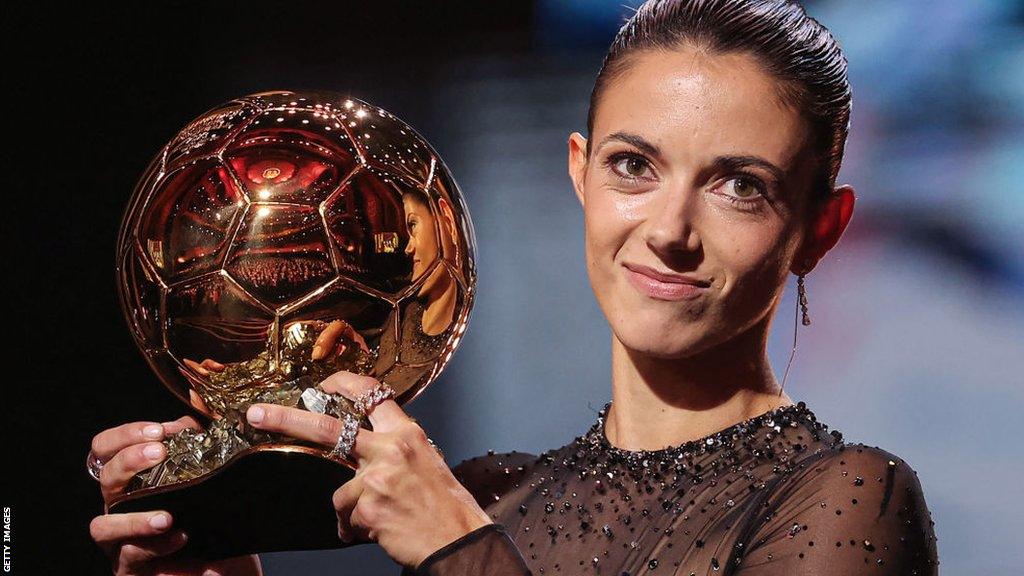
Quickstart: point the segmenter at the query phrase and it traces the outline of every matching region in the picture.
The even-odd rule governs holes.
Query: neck
[[[781,394],[766,354],[767,326],[767,321],[730,341],[690,357],[679,359],[656,358],[626,347],[613,334],[612,339],[612,406],[606,418],[605,432],[611,445],[628,450],[656,450],[707,436],[734,424],[792,402],[788,395]]]
[[[456,283],[448,277],[449,281],[437,283],[428,294],[426,299],[428,303],[423,313],[422,328],[424,333],[431,336],[439,334],[445,331],[451,323],[456,305]]]

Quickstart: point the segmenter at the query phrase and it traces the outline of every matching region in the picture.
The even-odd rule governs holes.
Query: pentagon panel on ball
[[[351,463],[330,458],[322,446],[253,429],[244,421],[247,408],[257,401],[340,415],[353,409],[350,400],[323,392],[318,383],[340,370],[373,376],[395,388],[400,404],[411,400],[438,377],[462,338],[473,304],[476,278],[475,241],[466,203],[444,163],[422,136],[391,113],[355,98],[329,92],[273,91],[243,97],[214,108],[188,124],[153,159],[128,202],[118,239],[117,270],[122,309],[136,344],[162,383],[204,420],[204,431],[184,430],[165,441],[168,455],[162,463],[134,477],[124,495],[108,507],[110,512],[167,509],[190,535],[189,552],[209,559],[260,551],[339,547],[332,510],[323,504],[351,472]],[[266,521],[250,529],[226,526],[222,519],[241,516],[252,504],[237,495],[266,496],[259,504]]]

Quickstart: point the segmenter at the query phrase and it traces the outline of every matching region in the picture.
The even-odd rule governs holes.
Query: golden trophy
[[[345,398],[319,390],[318,383],[339,369],[370,375],[390,385],[404,405],[438,377],[462,338],[473,302],[476,278],[474,233],[462,195],[440,157],[418,133],[387,111],[352,97],[331,93],[278,91],[243,97],[208,111],[189,124],[157,154],[138,183],[124,215],[117,246],[118,285],[122,306],[135,341],[158,378],[202,420],[205,431],[185,430],[164,441],[169,454],[163,463],[135,477],[122,497],[107,506],[110,513],[166,509],[191,538],[182,553],[212,559],[257,552],[341,547],[331,495],[352,476],[354,464],[329,458],[325,449],[304,441],[252,429],[243,417],[249,404],[268,402],[337,415],[354,410]]]

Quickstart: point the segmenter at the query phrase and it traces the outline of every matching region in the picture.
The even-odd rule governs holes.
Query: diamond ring
[[[97,481],[100,481],[100,472],[105,462],[101,461],[91,450],[88,452],[86,461],[88,474]]]
[[[354,405],[355,411],[362,416],[367,416],[374,408],[385,400],[395,398],[395,390],[387,384],[382,382],[377,384],[374,388],[362,394],[355,400]]]
[[[339,419],[342,421],[343,426],[335,445],[327,455],[336,460],[351,460],[351,451],[355,443],[359,428],[359,419],[354,415],[347,413],[343,413]]]

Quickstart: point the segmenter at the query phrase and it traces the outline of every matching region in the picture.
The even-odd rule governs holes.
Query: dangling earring
[[[805,275],[801,273],[798,277],[798,299],[802,314],[802,324],[805,326],[811,325],[811,321],[808,314],[807,297],[806,298]]]
[[[798,290],[797,305],[794,309],[794,319],[793,344],[790,356],[787,365],[782,384],[780,387],[779,397],[783,394],[784,387],[787,380],[790,367],[797,348],[797,321],[798,312],[802,312],[802,323],[805,327],[811,324],[808,311],[805,282],[805,273],[800,273],[798,276],[797,286]],[[804,260],[804,269],[809,268],[810,262]]]

